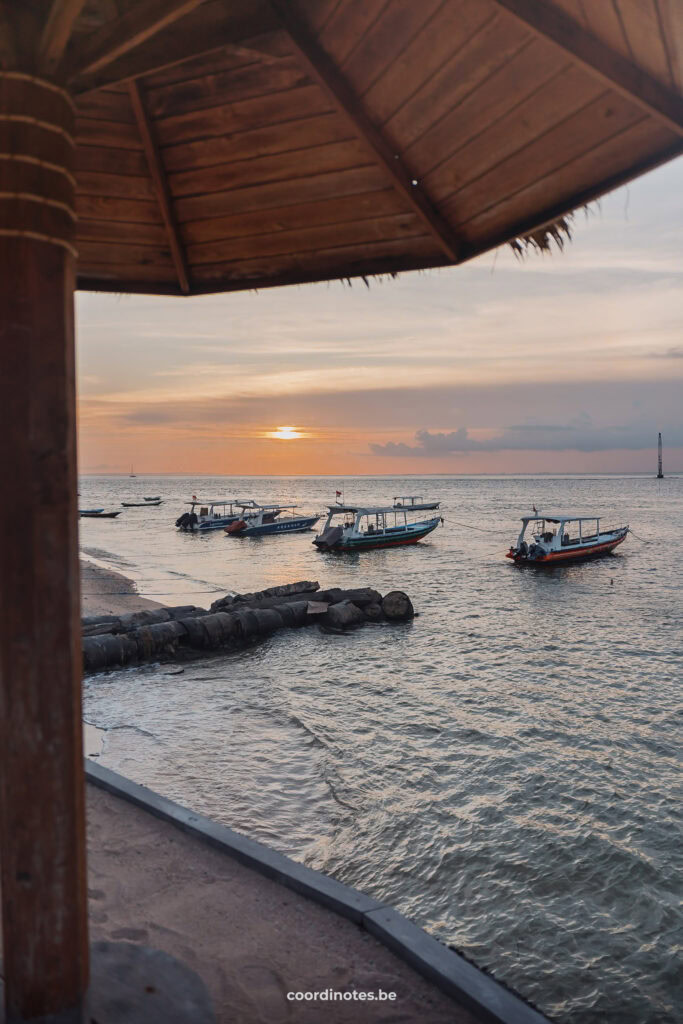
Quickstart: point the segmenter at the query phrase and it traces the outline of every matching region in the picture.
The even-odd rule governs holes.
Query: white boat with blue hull
[[[248,510],[256,510],[262,507],[250,499],[219,499],[211,500],[199,499],[194,495],[192,500],[186,503],[190,506],[190,510],[182,514],[176,521],[175,526],[186,532],[204,532],[212,530],[220,530],[239,520],[243,519]],[[270,514],[271,519],[275,519],[279,510],[279,506],[274,506]]]
[[[257,511],[245,514],[243,518],[225,527],[225,532],[235,537],[258,536],[303,532],[313,529],[321,516],[286,515],[279,518],[279,512],[296,509],[297,505],[266,505],[258,507]],[[273,512],[278,517],[274,519]]]

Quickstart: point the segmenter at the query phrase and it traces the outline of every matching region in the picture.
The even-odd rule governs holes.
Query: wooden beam
[[[354,134],[364,142],[374,161],[382,167],[394,187],[404,198],[452,262],[457,262],[459,255],[459,241],[448,223],[437,210],[422,186],[383,137],[366,113],[351,88],[294,10],[289,0],[269,0],[270,5],[289,36],[307,72],[320,86],[349,124]]]
[[[189,277],[184,249],[174,215],[165,171],[158,146],[154,137],[152,125],[145,107],[141,86],[135,81],[130,81],[129,88],[131,102],[141,137],[147,161],[166,231],[181,290],[185,295],[190,293]]]
[[[66,68],[66,80],[82,75],[94,73],[140,45],[200,5],[204,0],[140,0],[137,4],[114,22],[106,25],[92,35],[75,56],[74,62]]]
[[[251,39],[271,30],[275,24],[271,12],[264,13],[262,6],[257,6],[246,13],[236,15],[228,9],[210,9],[199,18],[195,18],[183,26],[183,33],[163,32],[113,61],[100,70],[92,74],[74,73],[70,87],[72,92],[76,95],[156,73],[219,50],[227,46],[239,45],[246,39]]]
[[[200,11],[201,19],[188,19],[182,33],[163,32],[113,61],[97,72],[85,74],[75,73],[70,83],[71,92],[76,95],[146,76],[222,49],[229,46],[238,46],[246,39],[252,39],[276,26],[272,13],[257,5],[245,14],[235,15],[229,8]]]
[[[9,69],[14,67],[16,62],[16,44],[13,26],[10,21],[6,4],[0,0],[0,68]]]
[[[85,4],[85,0],[53,0],[48,17],[43,28],[39,45],[39,64],[42,71],[48,73],[54,69],[61,59],[68,43],[75,22]]]
[[[629,61],[593,35],[562,10],[546,0],[493,0],[541,36],[552,42],[617,92],[629,99],[678,134],[683,136],[683,97],[672,92],[641,68]]]

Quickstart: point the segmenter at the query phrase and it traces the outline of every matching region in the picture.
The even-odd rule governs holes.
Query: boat
[[[161,496],[153,496],[149,497],[145,496],[144,499],[145,502],[158,502],[162,501]]]
[[[381,506],[369,507],[330,505],[325,525],[313,542],[320,550],[327,551],[331,550],[346,551],[407,545],[416,543],[437,528],[444,520],[439,516],[424,520],[411,521],[408,517],[414,509],[410,507]],[[336,517],[343,517],[340,522],[335,522]]]
[[[201,532],[222,529],[238,520],[244,519],[249,510],[257,511],[261,506],[251,499],[224,499],[204,500],[193,496],[191,501],[185,503],[191,507],[189,511],[182,514],[175,522],[176,527],[186,532]],[[279,510],[279,505],[269,513],[270,521],[275,519]]]
[[[131,466],[131,469],[129,475],[130,478],[135,478],[136,476],[135,472],[134,474],[134,469],[132,464]]]
[[[505,556],[517,563],[538,565],[561,564],[608,554],[624,541],[629,531],[629,525],[605,530],[600,528],[600,517],[593,515],[573,515],[540,513],[534,510],[534,514],[522,517],[522,527],[515,546],[511,546]],[[524,538],[530,523],[532,524],[529,541]]]
[[[83,516],[94,515],[98,515],[104,513],[104,508],[100,508],[96,509],[92,509],[84,510],[79,509],[79,515]]]
[[[146,500],[142,502],[121,502],[122,506],[127,508],[132,507],[143,507],[148,508],[158,506],[162,503],[160,500],[152,501]]]
[[[232,536],[244,537],[303,532],[312,529],[319,520],[320,516],[287,515],[279,518],[281,512],[298,508],[296,505],[261,505],[248,514],[225,527],[225,532]]]
[[[115,518],[121,514],[121,510],[110,512],[106,512],[102,509],[97,510],[79,510],[79,517],[90,518]]]
[[[420,495],[410,495],[406,496],[393,496],[393,509],[407,509],[413,511],[437,510],[440,506],[440,502],[425,502],[424,497]]]

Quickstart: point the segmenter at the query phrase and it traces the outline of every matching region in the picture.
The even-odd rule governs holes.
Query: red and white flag
[[[343,492],[339,490],[336,490],[336,497],[341,497]]]

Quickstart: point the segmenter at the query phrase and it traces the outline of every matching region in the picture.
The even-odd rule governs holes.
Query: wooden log
[[[0,123],[13,126],[0,152],[8,157],[0,203],[0,347],[3,361],[0,376],[0,477],[14,498],[0,502],[0,849],[6,1016],[10,1022],[57,1015],[63,1023],[82,1020],[88,973],[87,905],[79,641],[79,589],[73,309],[75,268],[72,160],[73,150],[73,112],[68,95],[51,83],[0,69]],[[44,156],[54,169],[24,189],[25,156],[45,151],[51,137],[54,149]]]

